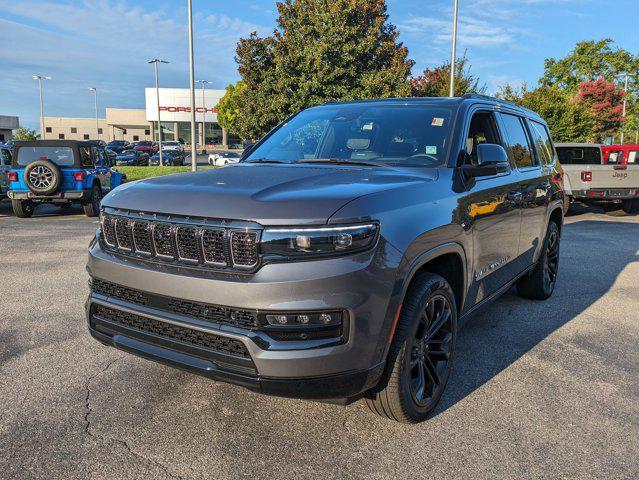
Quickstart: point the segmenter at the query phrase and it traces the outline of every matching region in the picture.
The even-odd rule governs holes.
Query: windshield
[[[602,164],[601,152],[598,147],[566,147],[556,146],[556,150],[560,164],[566,165],[575,164]]]
[[[74,157],[72,147],[48,146],[38,146],[36,147],[21,147],[18,149],[17,164],[20,166],[25,166],[34,161],[42,159],[48,160],[59,166],[74,166]]]
[[[122,151],[121,155],[125,156],[128,155],[135,155],[136,153],[136,151],[134,150],[125,150],[123,151]]]
[[[413,105],[349,104],[317,107],[303,111],[281,127],[250,154],[245,161],[252,162],[277,161],[291,163],[319,160],[369,163],[385,165],[418,166],[438,166],[445,162],[452,112],[447,108]]]

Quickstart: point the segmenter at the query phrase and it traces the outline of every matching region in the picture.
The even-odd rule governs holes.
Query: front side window
[[[531,134],[537,151],[539,159],[544,165],[551,164],[553,161],[555,156],[551,139],[547,129],[544,125],[534,121],[529,121]]]
[[[512,159],[518,168],[525,168],[534,166],[532,153],[527,134],[521,119],[518,116],[509,114],[501,114],[502,121],[504,126],[509,153]]]
[[[17,165],[21,166],[25,166],[34,161],[42,159],[48,160],[59,166],[74,166],[74,157],[72,147],[49,147],[39,146],[37,147],[19,147],[17,155]]]
[[[628,155],[628,159],[627,163],[630,164],[634,164],[639,163],[639,150],[633,150],[635,151],[630,151]]]
[[[473,114],[466,140],[466,151],[469,155],[470,161],[473,165],[478,165],[477,150],[478,145],[486,143],[493,144],[500,144],[499,138],[493,114],[489,112],[480,111]]]
[[[417,105],[384,105],[372,104],[359,104],[330,105],[312,108],[299,113],[270,136],[246,158],[245,162],[266,161],[292,163],[313,161],[358,162],[397,166],[433,167],[443,164],[448,147],[452,111],[448,108]]]
[[[611,151],[609,154],[608,159],[608,163],[611,164],[620,164],[622,161],[622,152],[620,151]]]

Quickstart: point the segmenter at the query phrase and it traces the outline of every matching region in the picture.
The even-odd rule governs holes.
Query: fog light
[[[309,316],[307,315],[298,315],[297,317],[297,321],[302,324],[308,324],[310,320]]]
[[[341,233],[336,236],[335,240],[335,244],[336,248],[347,248],[351,246],[353,242],[353,238],[351,234],[347,233]]]
[[[321,323],[328,324],[332,322],[332,317],[331,315],[326,313],[322,313],[321,315],[320,313],[319,319]]]
[[[287,315],[268,315],[266,316],[268,323],[273,324],[286,324],[288,323],[288,319]]]

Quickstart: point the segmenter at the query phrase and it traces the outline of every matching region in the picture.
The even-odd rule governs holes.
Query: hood
[[[419,183],[429,182],[436,178],[436,169],[420,169],[420,171],[382,167],[315,165],[273,165],[240,163],[221,168],[163,176],[125,184],[109,193],[102,201],[103,206],[139,211],[221,219],[254,221],[264,225],[289,225],[324,224],[336,210],[358,197],[386,190],[390,191]]]

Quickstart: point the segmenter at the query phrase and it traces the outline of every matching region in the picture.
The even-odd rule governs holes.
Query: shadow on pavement
[[[639,238],[639,224],[614,221],[577,220],[564,225],[558,282],[553,297],[545,301],[526,300],[518,296],[515,288],[468,320],[460,332],[452,375],[436,414],[441,413],[466,397],[515,362],[556,330],[568,323],[607,293],[623,269],[632,262],[639,261],[637,254],[639,242],[621,241],[632,237]],[[584,252],[605,252],[605,254],[584,256]],[[571,245],[577,244],[577,239],[581,249],[570,249]]]

